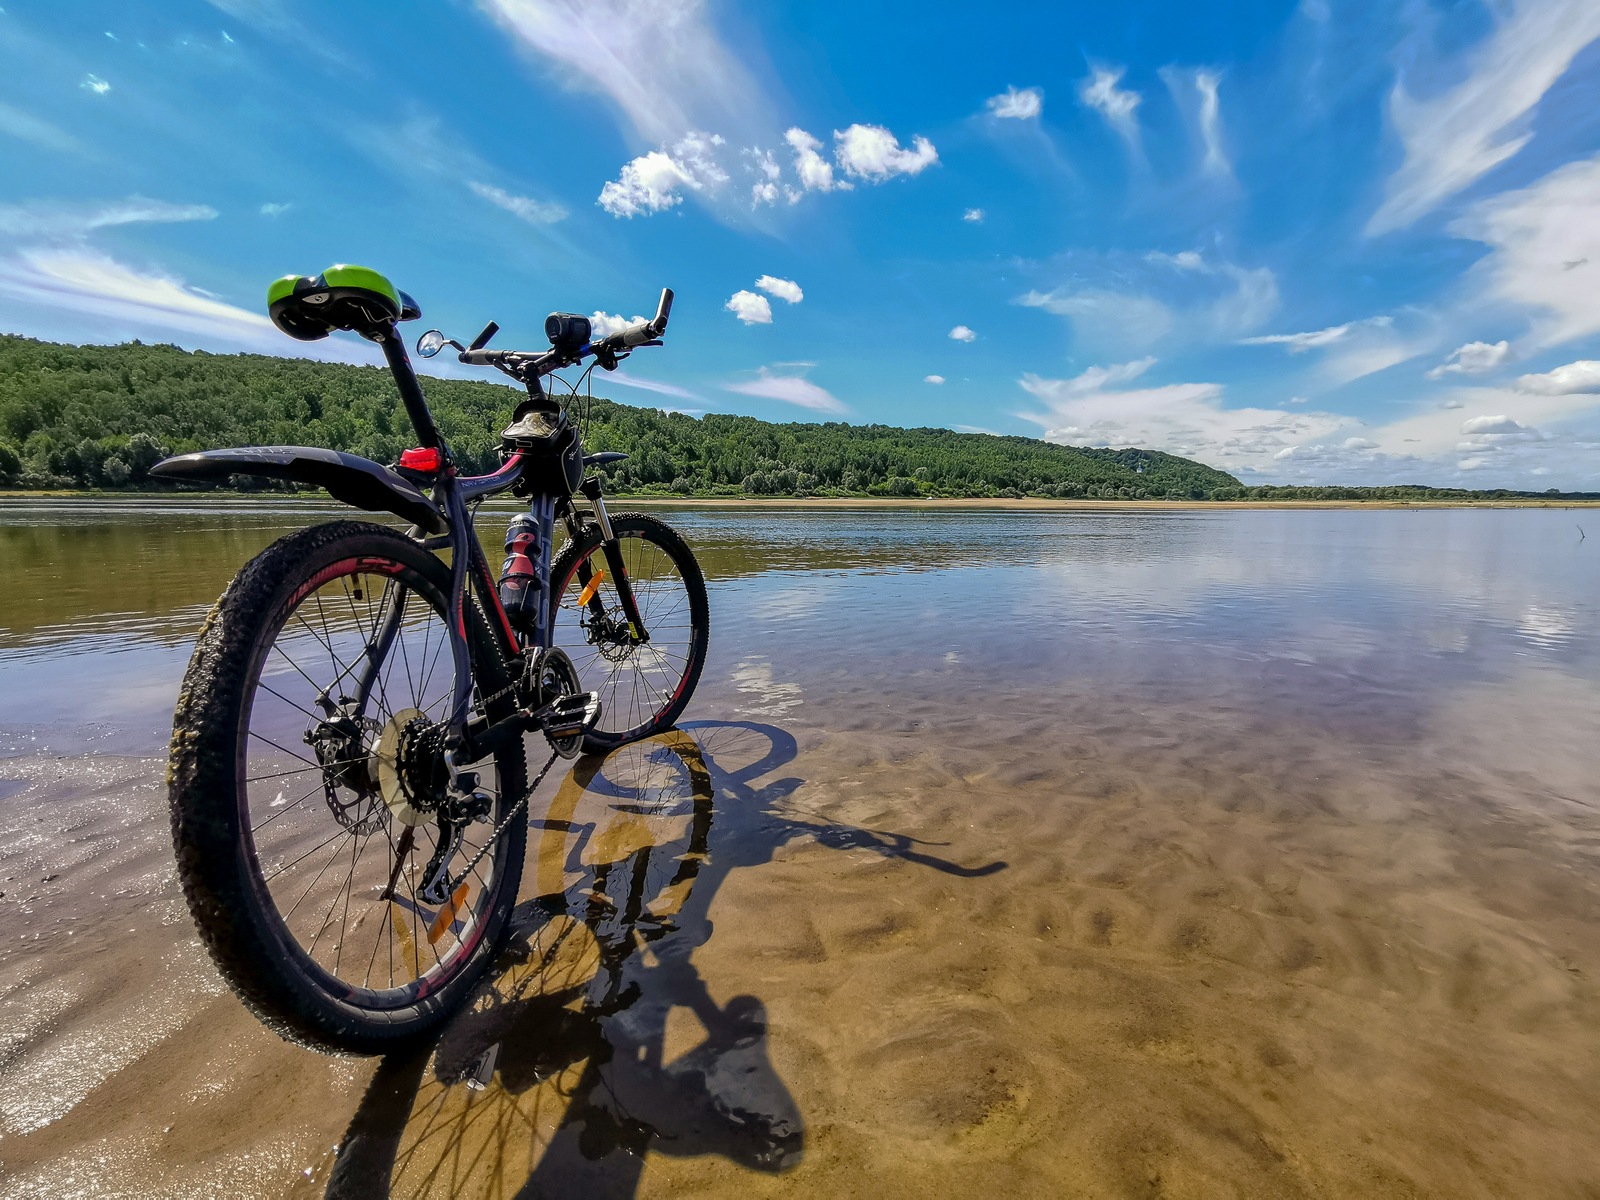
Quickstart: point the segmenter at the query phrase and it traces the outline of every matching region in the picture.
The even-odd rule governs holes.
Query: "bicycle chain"
[[[525,810],[532,793],[539,785],[560,756],[556,753],[552,753],[551,757],[533,781],[526,788],[523,796],[503,820],[496,827],[490,837],[456,877],[450,880],[446,893],[453,895],[512,822]]]

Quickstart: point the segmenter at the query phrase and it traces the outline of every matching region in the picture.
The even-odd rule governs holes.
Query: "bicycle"
[[[488,351],[494,321],[467,347],[431,329],[416,344],[425,358],[453,346],[461,363],[497,367],[527,390],[501,435],[501,467],[489,475],[462,477],[430,413],[397,325],[421,316],[418,305],[374,270],[341,264],[316,277],[288,276],[268,288],[269,313],[280,330],[304,341],[348,329],[380,345],[420,442],[391,468],[344,452],[307,447],[249,447],[176,455],[150,471],[172,481],[215,481],[243,473],[317,484],[352,507],[401,516],[410,529],[349,520],[316,525],[281,538],[242,568],[205,620],[177,700],[167,780],[180,881],[201,937],[226,981],[258,1018],[287,1039],[335,1053],[381,1054],[438,1026],[464,1001],[502,947],[522,877],[528,796],[560,758],[606,751],[670,729],[689,701],[706,659],[709,613],[703,575],[688,545],[670,526],[647,514],[608,514],[600,476],[587,471],[627,455],[582,453],[582,427],[540,381],[586,359],[610,371],[636,348],[661,345],[673,298],[664,288],[654,319],[596,340],[586,317],[556,313],[547,318],[548,351]],[[500,579],[493,577],[472,520],[482,499],[508,492],[530,505],[510,523]],[[551,757],[529,783],[523,735],[542,731]],[[568,535],[558,556],[553,544],[558,519]]]

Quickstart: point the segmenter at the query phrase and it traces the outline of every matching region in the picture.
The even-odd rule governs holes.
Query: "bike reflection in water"
[[[472,1007],[454,1020],[432,1049],[383,1061],[341,1148],[328,1185],[329,1196],[632,1196],[649,1152],[674,1156],[721,1155],[750,1169],[775,1173],[800,1162],[805,1134],[799,1109],[768,1059],[765,1007],[749,995],[718,1007],[689,959],[710,936],[709,905],[729,870],[770,861],[774,850],[802,832],[836,848],[870,849],[960,876],[989,874],[1005,863],[970,870],[912,850],[912,838],[801,820],[776,809],[802,782],[788,777],[759,782],[795,757],[794,739],[780,728],[750,723],[691,723],[605,756],[580,760],[532,831],[536,835],[535,898],[517,906],[513,944]],[[681,1006],[698,1021],[699,1044],[667,1062],[668,1015]]]

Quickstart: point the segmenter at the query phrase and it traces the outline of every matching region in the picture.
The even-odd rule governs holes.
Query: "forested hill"
[[[0,335],[0,483],[28,487],[141,487],[146,469],[163,454],[237,445],[308,444],[343,450],[391,463],[414,439],[388,370],[257,355],[215,355],[166,345],[70,346]],[[615,491],[670,491],[682,494],[889,494],[1201,497],[1240,486],[1235,478],[1190,460],[1152,451],[1080,449],[1024,438],[829,422],[778,424],[720,413],[695,418],[595,399],[586,446],[590,450],[623,450],[632,455],[610,482]],[[496,466],[497,433],[522,394],[495,383],[427,378],[423,384],[436,419],[458,456],[480,472]]]

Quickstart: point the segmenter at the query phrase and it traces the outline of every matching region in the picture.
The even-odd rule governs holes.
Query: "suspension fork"
[[[472,557],[472,539],[476,536],[471,527],[467,506],[462,497],[458,478],[452,474],[441,479],[438,488],[444,492],[444,505],[449,520],[452,552],[451,583],[448,604],[449,637],[454,677],[454,704],[450,715],[447,742],[457,747],[464,738],[471,708],[472,670],[465,627],[468,573]]]
[[[354,715],[358,719],[363,717],[374,687],[377,683],[381,665],[386,660],[403,620],[408,588],[390,578],[385,585],[384,618],[364,650],[366,663],[362,670],[358,683]]]
[[[649,633],[645,627],[626,571],[619,541],[615,534],[603,501],[601,483],[598,477],[590,477],[583,481],[582,492],[592,505],[602,537],[602,547],[612,580],[629,623],[634,645],[649,642]],[[602,618],[607,614],[597,589],[588,602],[589,611],[596,617]],[[579,563],[579,578],[587,590],[594,576],[586,557]]]

